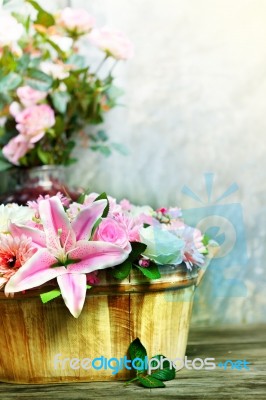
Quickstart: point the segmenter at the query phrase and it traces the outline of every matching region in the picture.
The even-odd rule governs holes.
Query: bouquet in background
[[[117,98],[122,92],[113,85],[113,67],[120,60],[126,60],[132,56],[132,45],[123,33],[106,27],[99,29],[95,27],[95,20],[86,10],[67,8],[52,14],[42,9],[36,1],[26,0],[25,5],[31,9],[30,13],[11,13],[0,9],[0,171],[15,166],[29,167],[50,164],[68,165],[76,161],[72,156],[72,151],[76,143],[78,133],[90,149],[109,155],[111,147],[119,149],[119,144],[108,142],[108,135],[101,129],[97,133],[85,130],[85,126],[103,123],[106,112],[117,105]],[[102,53],[101,60],[96,68],[92,67],[81,53],[81,41],[84,48],[97,47]],[[108,71],[102,78],[102,66],[108,58]]]
[[[182,214],[179,208],[162,208],[156,211],[148,206],[136,207],[125,199],[119,203],[113,198],[104,193],[100,195],[93,193],[81,196],[78,202],[74,202],[58,193],[55,197],[41,196],[35,201],[28,202],[28,206],[19,206],[15,204],[0,205],[0,287],[8,295],[36,288],[41,289],[41,297],[44,303],[60,295],[73,316],[78,317],[83,307],[87,290],[101,281],[101,270],[109,270],[111,277],[121,281],[128,277],[132,269],[137,270],[147,278],[152,280],[160,278],[164,271],[165,266],[170,265],[175,269],[181,266],[187,270],[198,269],[204,265],[209,239],[197,229],[186,225],[182,218]],[[47,282],[57,287],[51,291],[44,288]]]

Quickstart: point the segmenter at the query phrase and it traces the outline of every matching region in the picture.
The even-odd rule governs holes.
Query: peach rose
[[[118,60],[127,60],[133,56],[133,46],[125,34],[119,31],[115,30],[106,27],[101,29],[96,29],[90,34],[89,38],[92,43],[97,47],[104,51],[109,55]]]
[[[44,104],[38,105],[31,106],[25,109],[16,115],[16,120],[17,124],[16,127],[19,132],[31,143],[35,143],[41,139],[44,136],[45,132],[55,124],[55,117],[53,109],[49,105]]]
[[[47,97],[47,92],[40,91],[34,89],[29,86],[22,86],[17,89],[17,95],[20,101],[23,105],[23,106],[28,107],[36,104]]]
[[[60,12],[58,20],[58,23],[66,29],[66,30],[78,33],[79,34],[87,33],[91,31],[95,24],[95,19],[84,9],[74,9],[67,7]]]
[[[28,151],[34,147],[34,145],[28,142],[25,137],[21,134],[20,134],[10,140],[3,148],[2,150],[3,154],[7,160],[11,163],[15,165],[19,165],[19,161]]]

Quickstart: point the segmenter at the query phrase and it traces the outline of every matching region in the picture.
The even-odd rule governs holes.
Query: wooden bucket
[[[42,304],[38,290],[30,290],[25,294],[17,293],[14,298],[6,298],[3,292],[0,293],[0,316],[1,324],[0,347],[1,351],[0,370],[0,381],[18,383],[28,383],[37,384],[71,382],[126,380],[132,376],[131,371],[124,369],[115,374],[113,369],[105,369],[102,358],[96,363],[101,369],[93,369],[84,358],[92,360],[102,356],[109,360],[114,357],[120,359],[127,355],[127,350],[131,341],[138,337],[147,349],[149,359],[158,354],[162,354],[171,359],[179,358],[183,359],[185,355],[194,292],[210,260],[200,272],[200,276],[196,271],[188,272],[185,268],[173,270],[169,267],[161,280],[149,281],[135,273],[128,279],[118,283],[104,273],[100,285],[89,290],[82,313],[77,320],[72,316],[61,299],[56,299],[46,304]],[[79,359],[78,364],[71,359]]]

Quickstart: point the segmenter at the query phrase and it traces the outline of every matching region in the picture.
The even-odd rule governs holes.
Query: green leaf
[[[112,276],[117,279],[121,280],[126,278],[130,273],[132,266],[132,262],[128,260],[126,260],[121,264],[111,269]]]
[[[102,216],[102,218],[106,218],[109,212],[109,203],[107,195],[105,192],[101,193],[94,201],[100,200],[104,199],[107,200],[107,205],[104,210]]]
[[[146,268],[143,268],[137,265],[136,266],[146,277],[153,280],[154,279],[159,279],[161,276],[157,265],[155,264],[151,264],[151,266]]]
[[[25,0],[29,3],[38,11],[37,20],[36,18],[35,23],[42,25],[46,27],[51,27],[49,26],[55,25],[55,20],[53,16],[42,8],[36,1],[32,0]]]
[[[100,145],[92,145],[90,146],[91,150],[95,151],[99,151],[100,152],[107,157],[111,155],[111,151],[109,147],[108,146]]]
[[[57,91],[53,93],[52,92],[51,97],[53,105],[58,112],[64,115],[67,109],[67,106],[70,99],[69,94],[66,92],[61,91]]]
[[[113,143],[115,142],[111,143],[111,147],[117,151],[121,154],[126,156],[129,155],[129,150],[124,145],[119,143]]]
[[[103,141],[107,141],[108,139],[108,137],[105,131],[104,130],[100,130],[97,132],[97,136],[96,139]]]
[[[49,152],[43,151],[42,147],[40,146],[37,147],[37,152],[38,156],[42,162],[42,163],[46,165],[46,164],[48,165],[52,163],[52,154]]]
[[[0,80],[0,92],[6,92],[12,90],[13,90],[18,87],[21,83],[22,81],[22,77],[19,75],[15,73],[10,73]]]
[[[61,291],[58,289],[54,289],[54,290],[41,294],[40,296],[43,303],[46,303],[60,296],[61,295]]]
[[[169,361],[168,360],[164,360],[166,361],[163,361],[162,370],[161,368],[151,373],[151,376],[162,381],[166,381],[170,380],[175,379],[175,377],[176,371],[174,367],[171,368],[171,365]],[[156,367],[158,364],[152,359],[156,359],[160,362],[161,358],[166,359],[166,357],[162,355],[157,355],[152,357],[151,365],[152,367]]]
[[[50,76],[39,70],[34,68],[31,68],[27,70],[27,75],[26,80],[27,84],[33,88],[34,89],[42,91],[48,91],[52,86],[53,82],[53,78]]]
[[[157,379],[150,375],[147,375],[143,376],[139,376],[139,381],[144,387],[149,388],[165,388],[165,384],[161,381]]]
[[[90,189],[88,189],[82,193],[79,197],[76,202],[80,204],[83,204],[85,200],[86,194],[87,196],[90,192]]]
[[[128,350],[128,351],[130,358],[132,361],[137,358],[142,359],[144,364],[145,360],[145,357],[147,357],[147,352],[145,348],[139,339],[140,338],[136,338],[135,340],[131,342],[129,347]],[[138,375],[145,372],[145,370],[138,370],[137,372],[137,376]],[[136,362],[136,366],[141,366],[141,364],[138,360],[138,362]]]
[[[86,72],[88,69],[88,67],[86,67],[86,61],[85,57],[82,56],[78,54],[72,54],[68,59],[66,63],[69,64],[73,65],[79,69],[77,70],[71,71],[73,74],[73,72],[77,73]]]
[[[6,161],[2,159],[0,159],[0,171],[4,171],[9,169],[13,166],[11,164]]]
[[[130,254],[129,255],[128,259],[132,261],[135,261],[138,257],[141,254],[145,251],[147,247],[148,246],[143,243],[139,242],[132,242],[131,245],[132,249]]]

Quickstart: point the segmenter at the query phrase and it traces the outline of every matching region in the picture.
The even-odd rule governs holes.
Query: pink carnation
[[[60,13],[58,20],[59,24],[69,31],[75,32],[79,34],[81,34],[86,33],[91,31],[95,24],[95,19],[84,9],[73,9],[69,7],[65,7]]]
[[[34,147],[34,145],[27,141],[24,135],[20,134],[10,140],[3,148],[2,150],[3,154],[7,160],[11,163],[15,165],[19,165],[19,160],[30,150]]]
[[[101,29],[96,29],[91,33],[89,38],[93,44],[111,56],[118,60],[126,60],[133,57],[133,45],[126,36],[122,32],[105,27]]]
[[[55,124],[55,117],[53,109],[49,105],[44,104],[38,105],[31,106],[20,112],[16,116],[16,120],[17,124],[16,127],[19,132],[31,143],[35,143],[41,139],[44,136],[45,132]]]
[[[40,91],[34,89],[29,86],[22,86],[17,89],[17,95],[20,101],[25,107],[29,107],[36,104],[47,97],[47,92]]]

